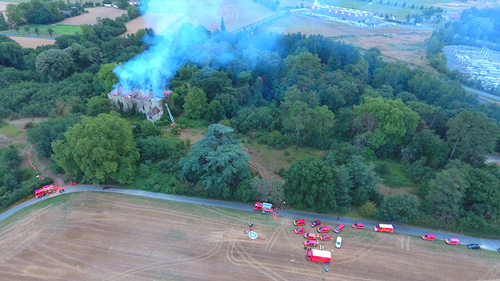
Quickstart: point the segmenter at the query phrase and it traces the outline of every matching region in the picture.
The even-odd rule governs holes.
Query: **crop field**
[[[97,18],[107,18],[114,19],[117,17],[127,13],[127,11],[109,7],[95,7],[93,8],[85,8],[90,12],[75,17],[71,17],[64,20],[60,22],[60,24],[69,25],[76,25],[78,26],[82,24],[92,24],[92,25],[97,23]]]
[[[281,18],[266,27],[268,31],[280,33],[295,33],[300,32],[307,35],[318,34],[348,43],[351,43],[362,50],[366,50],[372,47],[378,47],[381,51],[381,57],[389,61],[394,61],[398,60],[408,63],[412,67],[417,67],[429,70],[431,68],[425,52],[426,44],[426,39],[430,38],[432,30],[424,29],[412,29],[400,27],[372,28],[362,28],[336,22],[298,14],[291,14],[290,16]]]
[[[63,35],[71,35],[77,32],[81,32],[81,27],[76,25],[58,24],[45,25],[37,24],[29,24],[27,25],[21,25],[18,34],[22,35],[26,35],[37,36],[35,32],[35,28],[39,28],[39,36],[44,37],[51,37],[49,32],[47,31],[50,27],[53,31],[52,37],[56,38],[55,37]],[[0,32],[1,33],[17,34],[16,30],[12,29],[7,30]],[[29,33],[24,30],[24,26],[29,26],[30,28]]]
[[[81,193],[58,196],[42,202],[9,217],[0,223],[0,270],[3,280],[399,280],[460,280],[499,279],[498,253],[487,251],[472,251],[463,246],[448,246],[442,241],[424,241],[416,237],[396,234],[375,233],[372,229],[356,230],[348,227],[341,233],[343,244],[341,249],[335,249],[333,241],[324,241],[325,250],[332,251],[332,262],[326,273],[323,264],[306,261],[303,246],[303,235],[293,233],[293,218],[280,216],[275,220],[270,216],[254,212],[237,211],[227,209],[107,193]],[[253,229],[260,237],[252,241],[244,232],[248,227],[248,221],[254,221]],[[316,232],[306,225],[306,231]]]

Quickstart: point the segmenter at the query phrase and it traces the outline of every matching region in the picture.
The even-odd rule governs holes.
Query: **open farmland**
[[[221,28],[221,16],[224,20],[225,26],[227,31],[233,31],[273,15],[274,11],[268,9],[263,6],[248,0],[207,0],[202,2],[194,1],[167,1],[168,5],[160,5],[149,8],[150,13],[146,16],[133,20],[127,24],[127,29],[132,32],[141,28],[150,27],[154,29],[159,34],[169,26],[168,30],[172,30],[176,31],[183,23],[189,22],[195,26],[202,25],[209,30],[213,31]]]
[[[39,46],[47,45],[51,45],[55,43],[55,40],[32,37],[31,37],[9,36],[10,38],[18,43],[24,48],[35,48]]]
[[[396,26],[383,28],[362,28],[332,21],[324,20],[299,14],[291,14],[290,16],[281,18],[266,27],[267,31],[281,33],[295,33],[300,32],[307,35],[318,34],[348,43],[352,43],[356,47],[366,50],[372,47],[378,47],[381,51],[381,57],[387,60],[392,61],[398,60],[409,63],[413,67],[418,67],[426,69],[430,69],[430,63],[426,57],[425,48],[426,41],[430,36],[433,31],[426,29],[410,29]],[[397,34],[388,36],[383,34]]]
[[[97,18],[107,18],[114,19],[123,14],[127,11],[109,7],[95,7],[93,8],[85,8],[90,12],[74,17],[70,17],[58,23],[61,24],[68,25],[72,25],[91,24],[92,25],[97,23]]]
[[[332,241],[320,242],[328,250],[333,250],[330,272],[326,273],[322,264],[307,261],[302,244],[304,236],[293,234],[292,218],[278,216],[277,220],[263,214],[114,194],[98,193],[80,193],[55,197],[28,208],[0,222],[0,268],[3,280],[221,280],[457,280],[499,279],[500,273],[496,268],[498,261],[498,253],[487,251],[471,251],[462,246],[449,246],[440,241],[431,242],[404,235],[377,233],[370,229],[356,230],[348,227],[340,234],[344,239],[342,249],[335,249]],[[252,241],[243,232],[249,220],[255,221],[254,229],[261,237]],[[306,231],[314,231],[306,225]]]

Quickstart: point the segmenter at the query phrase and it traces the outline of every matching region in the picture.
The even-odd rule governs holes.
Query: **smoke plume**
[[[209,25],[218,22],[220,30],[221,12],[221,7],[226,0],[196,1],[190,0],[153,0],[148,3],[141,1],[141,12],[148,26],[154,29],[157,34],[156,36],[146,36],[142,39],[150,45],[149,49],[138,55],[122,66],[118,66],[113,70],[126,94],[134,87],[147,93],[152,89],[156,97],[162,97],[164,84],[168,89],[168,82],[175,74],[179,67],[187,62],[200,63],[209,60],[215,49],[219,60],[227,61],[232,59],[228,44],[212,42],[207,42],[210,32],[199,24]],[[168,23],[168,17],[174,18],[173,23]],[[189,22],[193,25],[184,24]],[[119,85],[115,85],[116,90]]]

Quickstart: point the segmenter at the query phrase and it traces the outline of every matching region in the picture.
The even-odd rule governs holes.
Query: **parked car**
[[[339,224],[333,231],[338,234],[340,232],[344,229],[344,225],[343,224]]]
[[[305,229],[303,228],[298,228],[294,230],[295,234],[298,234],[305,233]]]
[[[479,244],[472,243],[470,244],[469,244],[466,246],[470,249],[481,250],[481,248]]]
[[[307,239],[315,240],[316,238],[316,234],[314,233],[306,233],[305,235],[304,233],[304,238]]]
[[[341,247],[342,241],[342,237],[338,236],[336,240],[335,247],[340,249]]]
[[[364,229],[364,224],[362,223],[355,223],[351,225],[353,226],[352,227],[356,229]]]
[[[436,239],[434,235],[432,234],[425,234],[427,235],[422,235],[422,239],[424,240],[433,241]]]
[[[460,243],[459,239],[455,238],[449,238],[445,240],[446,243],[450,245],[459,245]]]
[[[311,224],[311,228],[312,226],[313,228],[322,224],[321,223],[319,220],[315,220],[317,221],[313,221]]]
[[[319,227],[317,231],[320,233],[326,233],[330,232],[330,230],[329,226],[323,226]]]
[[[304,245],[310,247],[316,247],[317,245],[317,244],[316,240],[306,240],[308,241],[304,241]]]
[[[301,220],[297,220],[293,222],[294,226],[301,226],[305,225],[305,220],[303,219],[299,219]]]
[[[327,234],[326,235],[322,235],[318,238],[322,241],[327,241],[331,240],[331,236]]]

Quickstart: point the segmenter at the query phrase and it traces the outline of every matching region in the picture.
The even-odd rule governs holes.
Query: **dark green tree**
[[[228,198],[232,197],[238,185],[244,180],[250,177],[248,161],[249,157],[245,155],[241,148],[241,143],[233,138],[233,129],[220,124],[213,124],[208,127],[208,131],[205,135],[203,139],[193,145],[190,150],[188,157],[182,158],[179,163],[182,170],[180,178],[195,183],[200,181],[209,192],[212,197],[219,198]]]
[[[474,165],[484,163],[485,155],[493,152],[497,141],[499,137],[499,128],[497,124],[489,120],[488,117],[480,113],[476,113],[466,110],[449,120],[447,124],[449,128],[447,134],[449,140],[453,142],[453,147],[450,155],[450,159],[455,156],[466,162]]]
[[[36,58],[35,66],[38,73],[44,77],[47,77],[49,81],[56,81],[61,80],[71,73],[72,69],[74,65],[73,60],[70,55],[66,52],[62,50],[56,49],[50,49],[40,53]]]
[[[457,217],[462,210],[462,204],[465,194],[465,192],[469,186],[468,181],[463,177],[467,176],[460,170],[456,168],[450,168],[442,171],[436,174],[436,178],[431,180],[428,185],[429,192],[425,198],[429,204],[429,208],[427,210],[431,213],[446,221],[449,221]]]
[[[337,211],[338,207],[337,208],[335,193],[337,187],[336,180],[336,173],[334,169],[327,164],[313,157],[310,157],[300,160],[293,164],[287,174],[284,188],[285,192],[286,202],[295,208],[300,209],[311,209],[317,212],[326,212]]]
[[[186,117],[193,119],[199,119],[204,117],[207,109],[207,99],[205,94],[203,90],[198,88],[193,88],[189,90],[189,91],[184,101],[184,110]]]
[[[109,113],[111,110],[112,103],[110,99],[104,97],[98,96],[94,97],[93,97],[88,101],[87,106],[87,115],[95,117],[102,113]]]
[[[51,145],[54,151],[53,158],[57,164],[73,177],[82,176],[82,182],[91,182],[95,185],[108,181],[114,181],[124,184],[133,182],[136,168],[136,163],[139,158],[139,152],[134,141],[131,127],[129,122],[124,119],[116,112],[113,111],[109,114],[101,114],[96,118],[84,117],[81,123],[79,123],[69,128],[65,135],[66,140],[58,140]]]
[[[39,28],[37,27],[36,26],[34,30],[37,35],[38,37],[39,35]]]
[[[405,223],[409,223],[418,218],[419,214],[419,202],[416,196],[405,193],[401,193],[394,196],[390,196],[387,200],[382,203],[381,207],[378,211],[377,218],[384,221]]]
[[[54,31],[52,28],[48,28],[47,31],[52,38],[52,35]]]
[[[32,128],[28,130],[27,137],[28,141],[33,144],[41,155],[45,157],[50,157],[53,153],[51,144],[56,141],[61,140],[65,140],[64,135],[70,126],[71,127],[81,121],[81,116],[74,114],[70,114],[60,117],[50,118],[46,121],[40,123],[36,125]]]

